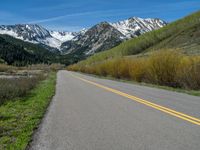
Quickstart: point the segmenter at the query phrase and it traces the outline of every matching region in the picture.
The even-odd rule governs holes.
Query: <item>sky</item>
[[[84,28],[88,28],[102,21],[115,22],[133,17],[133,16],[145,18],[159,18],[164,20],[168,22],[171,22],[190,14],[191,13],[200,10],[200,0],[2,0],[0,6],[0,23],[5,25],[10,24],[39,24],[47,28],[52,30],[65,31],[78,31]]]

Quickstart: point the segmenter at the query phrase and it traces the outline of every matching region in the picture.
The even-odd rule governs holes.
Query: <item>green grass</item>
[[[0,106],[0,149],[17,150],[21,150],[25,149],[32,136],[34,129],[36,129],[46,110],[47,106],[48,106],[55,91],[56,75],[55,73],[51,73],[48,78],[40,83],[37,87],[30,91],[30,93],[25,97],[16,99],[15,101],[10,101]]]

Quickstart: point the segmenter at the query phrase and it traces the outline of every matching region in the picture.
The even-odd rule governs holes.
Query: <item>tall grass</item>
[[[42,70],[48,72],[52,71],[56,71],[60,70],[64,68],[64,65],[56,63],[48,65],[46,64],[35,64],[22,67],[18,67],[5,64],[0,64],[0,73],[2,72],[6,73],[10,73],[14,72],[13,73],[18,71],[21,70]]]
[[[16,69],[16,67],[7,65],[5,64],[0,64],[0,72],[11,72]]]
[[[64,65],[57,63],[53,63],[55,64],[46,65],[48,64],[35,64],[23,67],[21,67],[21,69],[26,70],[26,69],[31,70],[41,70],[49,72],[52,71],[56,71],[60,70],[64,68]]]
[[[144,82],[173,87],[177,87],[187,89],[196,89],[194,90],[200,89],[200,57],[196,56],[187,56],[183,54],[178,50],[171,49],[167,50],[166,49],[155,52],[151,55],[147,57],[134,58],[126,57],[109,59],[104,61],[91,64],[86,64],[79,63],[68,67],[68,70],[78,71],[104,76],[111,76],[115,78],[119,78],[132,80],[140,82]]]
[[[49,65],[45,64],[39,64],[31,65],[23,67],[16,67],[4,64],[0,64],[0,105],[4,103],[5,101],[9,100],[13,100],[14,98],[24,96],[32,89],[42,80],[45,79],[49,72],[55,72],[64,68],[64,65],[58,64],[53,64]],[[3,75],[3,79],[2,77],[1,75]]]
[[[13,100],[14,98],[24,96],[40,82],[38,81],[42,81],[41,80],[45,79],[45,76],[43,74],[39,74],[32,77],[28,77],[12,78],[5,78],[0,79],[0,105],[9,100]]]

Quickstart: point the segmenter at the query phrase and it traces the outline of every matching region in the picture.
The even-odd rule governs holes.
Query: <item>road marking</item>
[[[74,75],[72,74],[70,74],[74,77],[85,82],[96,86],[97,87],[104,89],[111,92],[127,98],[145,105],[161,111],[176,117],[189,122],[200,126],[200,119],[198,118],[193,117],[189,115],[182,113],[166,107],[150,102],[147,100],[142,99],[138,97],[131,95],[128,94],[112,88],[107,87],[103,85],[90,81]]]

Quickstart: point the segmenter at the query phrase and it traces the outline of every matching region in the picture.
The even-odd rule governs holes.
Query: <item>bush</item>
[[[76,64],[68,67],[68,70],[77,71],[94,74],[102,76],[110,76],[116,78],[128,79],[133,80],[139,82],[146,82],[160,85],[164,85],[174,87],[178,87],[188,89],[193,89],[197,90],[200,89],[200,57],[194,56],[185,56],[178,50],[168,49],[170,50],[164,49],[166,50],[162,50],[155,52],[149,56],[137,58],[137,57],[132,58],[128,57],[108,59],[108,60],[101,62],[90,64],[85,65],[81,63]]]
[[[179,86],[176,80],[176,73],[179,65],[182,58],[182,54],[181,54],[175,50],[162,50],[157,52],[156,51],[153,55],[152,54],[148,60],[147,75],[146,74],[147,79],[149,82],[161,85],[165,85],[175,87]]]
[[[130,59],[129,68],[129,74],[131,79],[137,81],[137,82],[141,82],[141,81],[145,80],[145,76],[147,69],[147,61],[146,63],[145,59],[139,58],[141,59]]]
[[[184,57],[181,61],[179,65],[177,70],[177,74],[176,79],[180,85],[182,87],[186,89],[193,89],[197,90],[200,89],[200,57]]]

